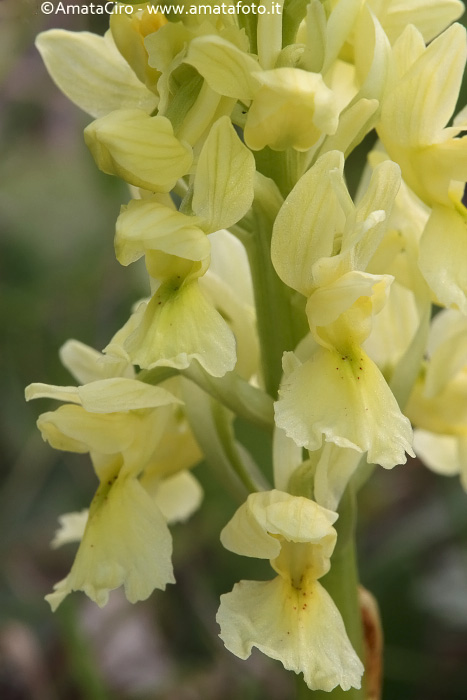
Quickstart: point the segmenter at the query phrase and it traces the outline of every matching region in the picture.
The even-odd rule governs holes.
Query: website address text
[[[282,13],[282,4],[278,2],[271,2],[269,6],[255,3],[245,4],[240,1],[234,4],[227,3],[215,4],[173,5],[147,5],[148,13],[153,14],[162,13],[166,15],[188,14],[193,15],[220,15],[224,14],[235,15],[241,14],[278,15]],[[132,14],[134,10],[133,5],[118,4],[114,2],[107,2],[102,5],[91,3],[86,5],[72,4],[66,4],[62,2],[54,3],[49,0],[41,3],[41,12],[46,15],[79,15]]]

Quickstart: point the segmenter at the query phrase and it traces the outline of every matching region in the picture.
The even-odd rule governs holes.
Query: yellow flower
[[[431,301],[428,287],[418,267],[419,249],[420,240],[430,215],[430,208],[421,201],[410,189],[403,180],[394,202],[394,206],[389,217],[387,229],[382,240],[369,263],[367,271],[376,274],[390,274],[394,276],[396,282],[412,292],[418,306],[422,307]],[[372,168],[387,159],[387,155],[381,150],[373,150],[368,156],[367,179]],[[404,303],[399,306],[404,307]]]
[[[211,89],[207,82],[203,80],[202,72],[195,70],[187,59],[191,44],[198,37],[208,35],[223,37],[242,51],[247,51],[248,39],[244,30],[231,21],[223,22],[221,16],[212,21],[202,14],[197,15],[185,15],[182,22],[169,22],[156,32],[148,35],[144,42],[149,58],[149,65],[161,73],[157,85],[160,101],[158,107],[159,113],[170,118],[178,135],[194,145],[199,140],[203,141],[209,131],[211,125],[222,115],[230,115],[236,101]]]
[[[116,47],[110,30],[103,37],[87,32],[72,32],[60,29],[52,29],[38,35],[36,45],[51,77],[63,93],[75,104],[94,118],[101,117],[117,109],[140,109],[149,114],[157,107],[158,97],[145,86],[137,77]]]
[[[428,360],[412,392],[407,407],[407,412],[416,428],[414,439],[414,449],[428,467],[441,474],[460,474],[462,486],[467,492],[467,318],[459,312],[452,310],[446,310],[436,315],[432,323],[427,349]]]
[[[467,208],[458,200],[453,206],[449,207],[435,205],[424,231],[420,244],[419,266],[427,282],[434,294],[437,303],[453,309],[459,309],[463,314],[467,314],[467,267],[465,263],[467,259]],[[467,150],[464,157],[467,161]]]
[[[88,125],[84,132],[85,140],[99,168],[105,173],[119,176],[130,184],[155,192],[169,192],[174,186],[178,179],[187,173],[192,163],[192,151],[189,145],[178,140],[174,135],[172,125],[167,118],[160,116],[151,117],[142,110],[134,109],[122,110],[112,112]]]
[[[236,223],[248,210],[253,199],[255,166],[252,154],[240,140],[228,118],[222,116],[212,127],[199,155],[196,172],[193,180],[191,204],[193,215],[184,214],[159,202],[157,196],[133,201],[122,210],[118,220],[115,243],[117,258],[126,266],[144,255],[154,292],[151,300],[140,305],[128,322],[113,338],[106,351],[128,359],[144,368],[168,366],[184,369],[195,359],[213,376],[221,376],[234,368],[236,360],[235,339],[231,330],[211,301],[205,297],[199,284],[199,279],[209,268],[210,244],[206,234]]]
[[[235,369],[238,374],[248,380],[259,373],[259,346],[257,334],[257,324],[250,267],[245,249],[241,242],[226,230],[220,230],[209,236],[211,247],[211,260],[209,269],[205,275],[200,278],[200,286],[203,291],[228,322],[235,336],[237,361]]]
[[[165,519],[138,480],[128,475],[115,476],[101,483],[92,501],[86,526],[77,554],[69,574],[54,586],[54,592],[45,597],[54,611],[71,591],[82,590],[101,607],[107,603],[110,591],[123,585],[127,599],[131,602],[145,599],[157,588],[164,590],[167,584],[175,582],[171,563],[172,545],[171,538]]]
[[[422,37],[414,27],[408,27],[395,44],[393,51],[393,82],[383,101],[378,132],[390,157],[400,165],[404,180],[421,200],[433,209],[420,243],[420,268],[438,303],[467,312],[467,276],[463,262],[467,257],[467,211],[461,200],[467,175],[467,138],[458,136],[466,128],[462,118],[455,120],[453,127],[444,128],[454,110],[459,92],[467,55],[466,31],[462,26],[455,24],[444,32],[426,48]]]
[[[414,456],[411,446],[412,434],[410,423],[400,410],[397,402],[377,366],[360,347],[350,348],[344,356],[336,350],[318,348],[303,365],[291,353],[284,356],[285,371],[275,408],[276,425],[282,428],[298,445],[313,451],[321,448],[323,439],[340,447],[353,449],[361,453],[367,452],[367,461],[389,468],[406,461],[405,451]]]
[[[318,287],[335,282],[339,277],[352,271],[365,271],[384,234],[388,217],[400,184],[399,166],[389,161],[383,162],[375,169],[365,194],[356,206],[352,202],[343,178],[344,157],[337,151],[330,151],[322,156],[299,180],[284,202],[276,218],[274,225],[271,247],[272,262],[280,278],[287,284],[308,298]]]
[[[334,134],[338,124],[338,115],[337,102],[333,92],[326,86],[321,75],[294,68],[282,67],[254,74],[260,86],[254,97],[248,113],[244,131],[245,142],[252,150],[259,150],[267,146],[274,150],[283,150],[287,148],[294,148],[299,151],[306,151],[318,141],[322,134]]]
[[[186,62],[195,67],[213,90],[219,94],[241,100],[252,101],[248,111],[244,132],[246,144],[253,150],[259,150],[267,146],[277,151],[292,147],[300,151],[308,150],[322,135],[335,133],[338,123],[338,112],[337,101],[332,91],[327,87],[320,74],[292,67],[283,67],[263,70],[253,57],[226,40],[216,36],[201,36],[191,42]]]
[[[197,279],[182,281],[172,280],[162,284],[149,302],[142,301],[125,325],[113,338],[104,351],[120,357],[131,358],[135,364],[148,369],[160,366],[167,366],[185,370],[194,359],[210,374],[219,377],[234,369],[236,360],[235,339],[231,330],[211,302],[207,300],[201,290]]]
[[[396,0],[368,0],[369,5],[380,21],[392,44],[408,25],[414,25],[421,33],[427,43],[462,15],[464,11],[463,3],[458,0],[405,0],[401,3]]]
[[[148,54],[144,44],[145,37],[156,32],[168,22],[161,12],[152,12],[147,9],[147,2],[140,5],[134,5],[132,14],[113,12],[110,16],[110,30],[118,50],[134,71],[140,81],[157,94],[157,82],[161,73],[149,66]]]
[[[250,495],[221,533],[221,541],[226,548],[242,555],[269,560],[278,576],[269,582],[240,581],[231,592],[222,596],[217,620],[221,628],[220,636],[227,648],[242,659],[249,658],[253,646],[272,658],[280,660],[286,669],[303,674],[309,688],[330,691],[339,684],[344,691],[354,687],[359,688],[363,667],[349,640],[339,611],[319,580],[330,569],[330,558],[336,542],[336,532],[332,525],[338,515],[325,509],[308,499],[275,490]]]
[[[421,36],[414,27],[408,27],[393,48],[393,83],[384,98],[378,132],[390,157],[400,165],[404,179],[414,192],[429,206],[437,204],[448,206],[452,204],[451,181],[467,181],[466,138],[456,138],[463,129],[463,125],[445,128],[455,108],[467,55],[466,32],[462,25],[456,24],[447,30],[426,47]]]
[[[367,190],[356,207],[351,200],[342,176],[343,155],[333,151],[322,156],[299,181],[285,201],[275,221],[271,249],[272,262],[283,281],[307,297],[306,311],[311,333],[320,347],[314,348],[303,364],[291,355],[285,355],[284,376],[275,408],[276,424],[299,445],[313,451],[321,448],[323,436],[326,442],[368,453],[368,460],[388,468],[405,461],[405,451],[411,453],[411,424],[401,413],[396,401],[379,370],[361,347],[370,334],[374,317],[384,306],[392,277],[371,275],[365,271],[384,234],[387,218],[399,185],[399,172],[396,165],[388,161],[381,163],[374,171]]]
[[[386,302],[389,289],[393,279],[390,275],[383,275],[379,276],[357,271],[352,271],[344,274],[331,283],[320,286],[309,296],[306,307],[306,311],[311,332],[318,343],[324,347],[337,350],[342,354],[357,348],[366,340],[371,332],[373,317],[381,311]]]
[[[147,598],[154,588],[165,588],[166,584],[174,582],[171,560],[172,543],[166,519],[185,519],[200,502],[200,490],[191,477],[176,477],[173,471],[190,467],[200,457],[191,435],[175,427],[184,425],[176,417],[180,400],[166,389],[152,386],[128,377],[95,378],[83,386],[61,387],[33,384],[26,389],[26,400],[48,397],[68,402],[55,411],[42,414],[37,422],[43,436],[54,448],[79,453],[89,452],[100,483],[90,506],[88,517],[67,515],[54,543],[82,539],[69,575],[56,585],[54,592],[46,597],[54,610],[72,590],[82,590],[101,606],[107,602],[110,590],[123,585],[128,599],[133,602]],[[82,375],[95,376],[116,363],[79,344],[68,343],[63,352],[69,365]],[[164,513],[157,506],[157,488],[172,491],[171,502]],[[163,485],[166,476],[172,477],[180,490],[181,500],[173,497],[173,483]],[[184,445],[184,455],[168,460],[169,440],[176,456],[178,447]],[[120,360],[120,370],[127,370]]]
[[[318,505],[333,511],[337,511],[341,499],[350,479],[358,467],[362,456],[353,449],[339,447],[333,443],[325,442],[320,449],[308,452],[308,459],[303,460],[303,450],[292,439],[288,438],[283,430],[275,427],[273,443],[273,458],[274,484],[277,489],[289,492],[294,495],[301,495],[314,500]]]

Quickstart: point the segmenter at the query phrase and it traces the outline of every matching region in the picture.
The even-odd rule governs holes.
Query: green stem
[[[213,420],[219,440],[223,446],[224,451],[232,467],[242,483],[250,494],[259,490],[268,490],[271,486],[266,482],[246,450],[235,439],[232,420],[225,409],[219,405],[213,409]]]
[[[243,418],[270,433],[274,425],[273,402],[270,396],[263,391],[251,385],[235,372],[230,372],[219,378],[211,376],[195,361],[185,370],[179,370],[168,367],[160,367],[150,370],[143,370],[138,375],[138,379],[152,385],[156,385],[171,377],[179,375],[189,379],[218,401],[237,415]]]
[[[293,319],[294,313],[291,301],[292,290],[282,283],[273,267],[270,250],[273,224],[277,213],[282,203],[282,197],[271,179],[258,175],[255,191],[255,198],[250,213],[237,225],[232,227],[232,231],[244,243],[249,260],[253,283],[261,357],[263,379],[266,390],[271,397],[276,398],[282,374],[282,357],[285,350],[293,350],[297,342]]]
[[[287,197],[290,192],[300,178],[309,166],[309,154],[306,152],[299,152],[294,149],[289,148],[284,151],[274,151],[267,146],[261,150],[254,152],[257,169],[257,171],[273,179],[283,197]]]
[[[234,413],[270,433],[272,432],[274,424],[273,402],[270,396],[263,391],[250,384],[235,372],[230,372],[220,378],[212,377],[198,363],[192,363],[189,368],[183,371],[183,375],[198,385]]]
[[[182,385],[186,413],[196,439],[204,454],[206,461],[226,488],[239,502],[243,502],[249,493],[270,488],[257,466],[247,451],[236,441],[233,426],[233,416],[224,406],[207,394],[192,382],[183,380]]]

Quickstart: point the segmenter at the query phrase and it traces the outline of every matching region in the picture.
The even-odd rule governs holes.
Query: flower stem
[[[258,333],[260,341],[262,370],[265,389],[270,396],[276,398],[282,374],[282,358],[284,351],[294,349],[299,339],[294,324],[294,310],[291,300],[291,290],[280,280],[272,264],[270,250],[273,224],[277,213],[282,203],[282,199],[278,190],[271,179],[258,175],[255,191],[255,199],[250,213],[237,225],[232,228],[232,232],[244,243],[249,260],[253,283],[257,318]]]
[[[224,486],[239,502],[243,502],[248,494],[260,490],[267,490],[270,486],[245,448],[236,440],[233,425],[233,416],[227,409],[192,382],[182,379],[182,390],[186,413],[196,439],[204,453],[205,459]]]
[[[156,385],[174,376],[180,375],[189,379],[222,404],[239,416],[270,433],[274,425],[273,404],[270,396],[260,389],[255,387],[242,378],[234,371],[228,373],[222,377],[214,377],[210,375],[196,362],[192,362],[188,368],[183,370],[167,367],[158,367],[154,369],[141,371],[138,375],[138,379],[149,384]]]

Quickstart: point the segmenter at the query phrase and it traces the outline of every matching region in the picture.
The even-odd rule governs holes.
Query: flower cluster
[[[266,582],[242,581],[221,598],[218,620],[225,647],[243,659],[254,646],[302,676],[310,689],[361,688],[364,656],[359,615],[347,616],[335,585],[327,592],[330,568],[344,589],[353,585],[339,561],[353,534],[332,527],[353,506],[352,494],[378,464],[389,470],[417,452],[436,472],[459,473],[467,491],[467,210],[462,201],[467,172],[466,110],[447,127],[455,108],[467,54],[466,30],[454,22],[464,11],[459,0],[313,0],[282,5],[282,14],[233,14],[161,16],[151,3],[132,4],[132,13],[113,13],[106,36],[51,30],[40,35],[36,44],[54,81],[69,98],[94,118],[83,135],[99,169],[128,183],[131,197],[116,221],[115,254],[122,266],[144,257],[149,291],[101,353],[71,340],[62,349],[62,359],[80,386],[30,385],[26,399],[50,397],[65,404],[38,417],[43,438],[57,449],[89,454],[100,484],[87,513],[63,515],[54,543],[80,541],[72,570],[47,598],[54,610],[71,590],[82,590],[100,605],[106,604],[110,590],[123,585],[129,601],[141,600],[172,582],[170,522],[186,519],[201,503],[201,489],[189,470],[203,457],[222,472],[243,503],[221,534],[222,545],[238,554],[269,560],[276,577]],[[235,436],[234,415],[259,424],[272,439],[274,484]],[[344,172],[347,158],[371,131],[380,138],[370,153],[354,199],[349,193]]]

